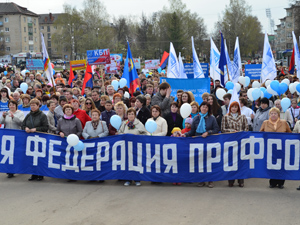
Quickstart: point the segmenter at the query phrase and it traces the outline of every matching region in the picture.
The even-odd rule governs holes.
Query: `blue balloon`
[[[81,141],[79,141],[77,145],[74,146],[74,149],[78,151],[82,151],[84,148],[85,147],[83,142]]]
[[[235,88],[234,87],[234,83],[230,81],[229,81],[225,84],[225,88],[228,90]]]
[[[281,83],[280,82],[279,87],[280,94],[284,94],[288,89],[288,85],[285,83]]]
[[[4,71],[4,75],[6,76],[7,75],[7,71]]]
[[[233,89],[231,89],[226,92],[232,94],[233,94]]]
[[[55,73],[56,73],[54,69],[53,70],[53,75],[55,75]]]
[[[146,130],[150,133],[152,134],[157,129],[157,125],[155,121],[151,120],[148,120],[145,125]]]
[[[165,75],[166,71],[164,70],[160,71],[163,72]]]
[[[279,95],[280,94],[279,85],[279,81],[275,80],[271,81],[270,85],[272,90],[276,91]]]
[[[283,98],[281,101],[281,106],[284,112],[291,106],[291,100],[288,98]]]
[[[262,90],[258,89],[255,88],[252,92],[252,96],[254,100],[256,100],[261,97],[261,91]]]
[[[250,83],[250,78],[247,76],[245,76],[245,86],[247,87]]]
[[[110,119],[110,122],[113,127],[117,130],[119,130],[120,127],[122,122],[121,117],[117,115],[113,115]]]
[[[299,93],[300,91],[300,84],[297,84],[296,87],[296,89]]]
[[[265,87],[260,87],[260,89],[263,93],[266,89]]]
[[[127,84],[127,80],[125,78],[121,78],[119,82],[119,83],[120,88],[122,88],[126,86]]]
[[[117,80],[113,80],[111,84],[114,88],[115,91],[117,91],[119,86],[119,84]]]
[[[162,70],[160,66],[157,70],[159,74],[160,73],[161,73]]]
[[[27,83],[23,83],[25,82],[21,83],[20,87],[23,93],[25,94],[27,91],[28,87]]]
[[[266,90],[263,91],[264,97],[265,97],[269,99],[272,97],[272,94],[271,94]]]

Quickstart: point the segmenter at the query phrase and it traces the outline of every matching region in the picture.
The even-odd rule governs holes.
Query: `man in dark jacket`
[[[151,119],[151,114],[149,110],[146,105],[146,100],[145,96],[141,95],[139,95],[136,97],[136,101],[135,103],[137,110],[137,117],[135,117],[141,121],[139,122],[142,122],[145,126],[145,124],[150,117]]]
[[[174,100],[174,97],[170,96],[171,92],[171,88],[169,84],[166,82],[164,82],[159,85],[159,92],[154,96],[153,97],[151,102],[151,106],[156,105],[158,105],[161,109],[161,115],[163,115],[163,116],[169,113],[170,113],[170,108],[171,104]]]
[[[113,109],[112,111],[113,104],[112,106],[112,102],[111,100],[107,100],[105,104],[105,111],[102,112],[100,118],[101,120],[106,122],[107,127],[109,130],[110,119],[112,116],[116,114],[116,113]]]
[[[39,100],[35,99],[32,99],[30,102],[31,111],[27,115],[23,121],[22,125],[22,129],[26,131],[27,133],[42,132],[47,132],[49,127],[47,117],[43,112],[39,110],[39,106],[40,104]],[[42,176],[36,175],[32,175],[29,179],[29,181],[35,180],[39,181],[43,180],[44,177]]]

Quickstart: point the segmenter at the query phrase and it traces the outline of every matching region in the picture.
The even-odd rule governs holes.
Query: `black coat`
[[[136,118],[140,120],[141,123],[142,121],[143,125],[145,125],[145,124],[150,117],[151,119],[151,114],[149,108],[148,110],[147,106],[142,106],[142,107],[139,112]]]
[[[47,116],[42,111],[38,110],[34,112],[30,111],[27,115],[23,121],[22,126],[22,130],[25,130],[26,127],[30,128],[28,129],[36,128],[36,131],[41,132],[47,132],[49,127],[48,122]]]
[[[182,129],[183,118],[178,114],[176,116],[175,122],[173,119],[171,111],[170,113],[169,113],[164,116],[164,118],[167,122],[168,126],[168,131],[167,136],[171,136],[171,131],[172,131],[174,127],[180,127],[178,128]]]

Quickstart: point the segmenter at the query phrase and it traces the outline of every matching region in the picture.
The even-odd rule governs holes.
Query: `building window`
[[[5,27],[5,32],[9,32],[9,27]]]
[[[55,47],[54,52],[57,52],[57,48],[56,49]]]
[[[3,41],[3,37],[0,37],[0,41]]]
[[[29,45],[29,50],[32,51],[34,50],[34,46],[33,45]]]
[[[37,47],[35,47],[35,51],[37,52]]]
[[[32,18],[31,17],[27,17],[27,21],[28,23],[32,23]]]
[[[49,49],[51,46],[51,41],[49,41],[47,42]]]
[[[48,33],[48,39],[51,39],[51,33]]]
[[[25,46],[25,51],[27,51],[27,46]]]
[[[292,37],[292,33],[288,32],[290,33],[287,33],[287,37],[290,38]]]
[[[292,49],[293,48],[293,44],[291,43],[287,43],[287,49]]]
[[[33,41],[33,36],[29,36],[29,40],[32,41]]]
[[[35,37],[35,41],[37,44],[37,37]]]
[[[50,26],[47,26],[47,32],[50,32]]]
[[[67,52],[68,50],[65,46],[63,49],[64,52]]]
[[[6,47],[6,51],[10,51],[10,47]]]
[[[4,20],[4,22],[7,22],[5,23],[9,22],[9,18],[7,17],[5,17]]]
[[[36,24],[36,19],[34,19],[34,24]]]
[[[34,28],[34,33],[36,33],[36,28]]]
[[[41,30],[44,30],[44,26],[41,26]]]
[[[54,26],[55,31],[57,28],[57,26]]]
[[[26,17],[24,17],[24,21],[26,24]]]
[[[27,37],[24,37],[24,41],[27,42]]]
[[[5,42],[8,42],[6,43],[10,42],[10,37],[5,37]]]
[[[24,27],[24,32],[26,32],[26,27]]]

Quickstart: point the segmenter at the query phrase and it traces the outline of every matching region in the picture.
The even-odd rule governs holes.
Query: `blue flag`
[[[225,69],[224,69],[227,64],[227,60],[226,57],[224,41],[223,37],[222,32],[220,32],[221,34],[221,48],[219,64],[220,73],[221,83],[223,86],[224,88],[225,86],[225,78],[224,80]]]

